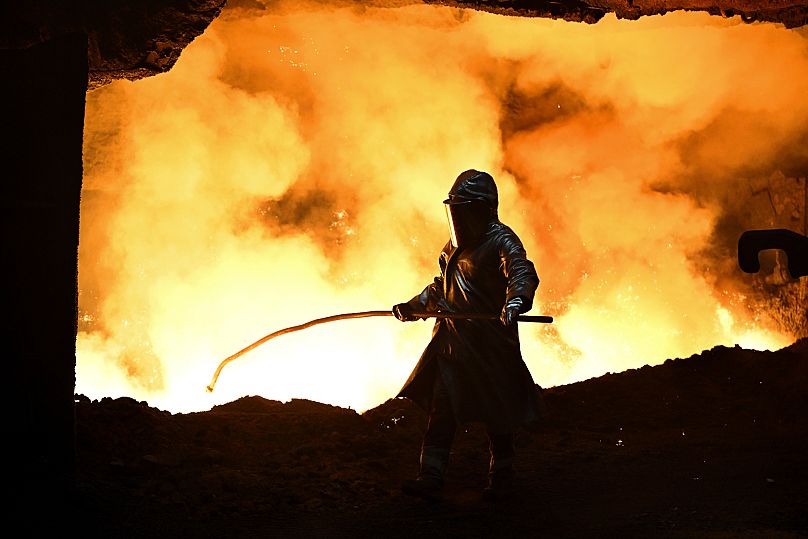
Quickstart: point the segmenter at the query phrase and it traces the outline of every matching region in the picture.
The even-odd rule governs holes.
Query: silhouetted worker
[[[533,264],[527,257],[521,241],[511,229],[497,219],[498,194],[494,179],[484,171],[468,170],[458,176],[445,201],[451,236],[439,255],[440,274],[417,297],[393,307],[394,314],[401,321],[417,320],[411,313],[433,311],[489,313],[501,313],[498,320],[440,319],[436,322],[431,340],[398,396],[409,398],[428,412],[428,425],[422,442],[419,472],[416,479],[405,481],[401,488],[405,493],[428,499],[438,498],[442,490],[451,447],[458,424],[480,422],[486,426],[489,440],[490,460],[487,485],[483,492],[484,499],[495,499],[507,495],[512,485],[514,452],[513,433],[518,426],[535,426],[540,416],[540,394],[522,358],[516,320],[517,316],[530,310],[539,280]]]

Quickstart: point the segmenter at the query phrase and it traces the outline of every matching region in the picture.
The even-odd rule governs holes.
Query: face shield
[[[487,204],[478,200],[462,200],[450,199],[445,202],[445,206],[452,244],[456,247],[466,247],[475,245],[481,240],[491,220],[491,210]]]

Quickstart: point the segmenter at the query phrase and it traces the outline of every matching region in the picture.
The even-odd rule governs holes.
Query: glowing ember
[[[537,382],[550,386],[690,355],[719,344],[776,349],[793,341],[746,292],[750,276],[739,273],[732,249],[741,223],[755,228],[768,223],[743,222],[745,184],[770,176],[801,154],[808,117],[808,49],[805,37],[781,27],[682,13],[627,22],[607,16],[596,25],[507,17],[428,6],[387,9],[327,9],[320,4],[310,9],[227,10],[187,49],[171,72],[136,82],[119,81],[88,94],[80,262],[80,325],[76,391],[92,397],[129,395],[174,412],[201,410],[251,394],[284,400],[295,396],[365,410],[396,394],[431,334],[431,321],[404,325],[390,318],[339,322],[290,335],[257,349],[224,372],[213,395],[204,389],[219,361],[271,331],[337,313],[385,309],[418,293],[437,271],[437,253],[448,237],[441,201],[458,172],[473,167],[491,172],[500,186],[501,219],[520,233],[542,279],[533,313],[556,316],[553,327],[522,326],[523,354]]]

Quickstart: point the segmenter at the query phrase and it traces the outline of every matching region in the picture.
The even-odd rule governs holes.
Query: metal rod
[[[265,336],[223,360],[216,369],[211,382],[206,388],[208,392],[212,392],[222,370],[230,362],[270,340],[282,335],[306,329],[316,325],[342,320],[358,318],[393,316],[391,311],[376,311],[350,312],[316,319],[299,325],[293,326],[276,331]],[[418,318],[463,319],[474,319],[495,320],[499,319],[499,315],[483,313],[422,312],[421,312],[411,313]],[[533,316],[519,315],[517,321],[528,322],[553,323],[553,318],[549,316]]]
[[[499,320],[500,314],[478,313],[466,313],[444,312],[413,312],[413,316],[421,318],[456,319],[466,319],[495,320]],[[541,315],[518,315],[517,321],[522,322],[545,323],[553,323],[553,317]]]

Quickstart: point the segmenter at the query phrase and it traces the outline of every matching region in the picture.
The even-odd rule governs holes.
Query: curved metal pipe
[[[787,229],[765,229],[763,230],[750,230],[743,233],[740,237],[738,243],[738,260],[740,268],[747,273],[755,273],[760,271],[759,253],[764,250],[777,249],[784,251],[787,256],[789,272],[793,278],[797,278],[808,275],[808,237]]]
[[[372,317],[393,316],[392,311],[382,311],[376,310],[351,313],[346,313],[329,316],[312,320],[308,322],[276,331],[265,336],[223,360],[216,369],[210,384],[206,388],[208,392],[212,392],[222,370],[227,364],[264,343],[279,336],[309,328],[316,325],[348,319]],[[420,318],[483,319],[494,320],[499,319],[499,315],[480,313],[419,312],[418,312],[412,314]],[[553,318],[549,316],[532,316],[520,315],[516,321],[547,323],[553,323]]]

